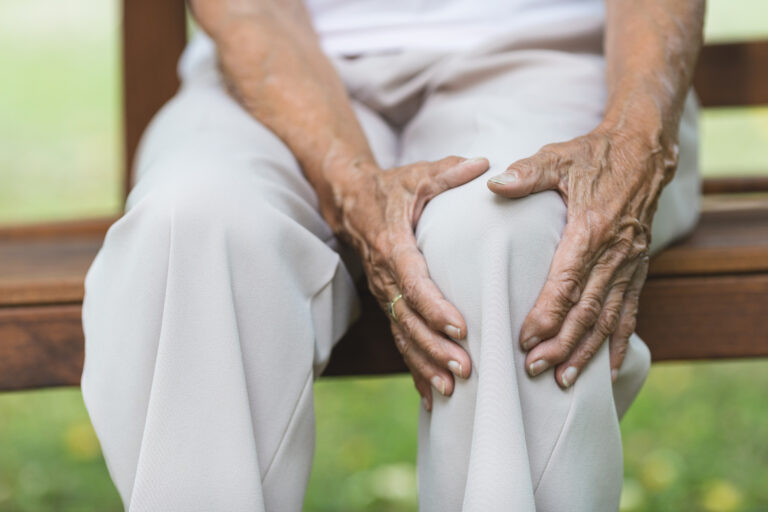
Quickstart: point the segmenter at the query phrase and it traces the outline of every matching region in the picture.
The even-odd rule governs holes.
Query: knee
[[[145,177],[133,188],[128,198],[126,215],[127,221],[145,226],[160,237],[170,235],[174,241],[188,240],[197,244],[215,243],[223,240],[236,244],[244,239],[257,240],[263,249],[279,247],[280,232],[278,207],[270,199],[266,184],[259,183],[254,174],[244,170],[217,167],[215,162],[194,161],[190,158],[176,158],[167,162],[158,161],[145,173]]]
[[[471,265],[479,271],[488,267],[482,263],[498,262],[511,271],[518,267],[529,273],[540,267],[546,273],[565,224],[566,214],[565,204],[555,191],[544,191],[521,199],[509,199],[496,196],[486,189],[484,179],[482,184],[471,183],[467,186],[450,191],[434,199],[427,206],[418,227],[417,235],[420,246],[428,261],[442,261],[450,265]]]

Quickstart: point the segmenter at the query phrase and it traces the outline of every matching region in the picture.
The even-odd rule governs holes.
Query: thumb
[[[504,172],[489,179],[487,183],[490,190],[499,195],[510,198],[518,198],[549,189],[557,189],[560,182],[560,175],[554,162],[549,158],[539,155],[517,161],[508,167]]]

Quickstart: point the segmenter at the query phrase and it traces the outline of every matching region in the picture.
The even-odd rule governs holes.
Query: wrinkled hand
[[[465,378],[469,376],[471,368],[470,358],[461,346],[450,339],[459,340],[466,338],[467,328],[462,315],[442,294],[429,275],[425,260],[417,246],[414,231],[425,204],[440,193],[476,178],[488,169],[489,162],[483,158],[467,160],[457,157],[450,157],[434,162],[419,162],[385,171],[377,170],[363,174],[354,185],[355,193],[343,197],[340,235],[356,249],[362,260],[369,287],[383,309],[387,311],[388,303],[400,292],[403,298],[397,301],[394,308],[398,321],[390,320],[396,344],[413,376],[415,386],[421,395],[424,407],[430,411],[432,403],[431,385],[444,395],[451,395],[454,384],[453,375]]]
[[[526,368],[530,375],[535,376],[555,366],[555,378],[565,389],[573,384],[585,366],[607,338],[609,337],[611,376],[614,381],[626,353],[630,336],[635,329],[639,295],[647,274],[651,223],[662,188],[672,177],[677,163],[677,146],[666,149],[649,138],[597,130],[589,134],[567,142],[547,145],[533,156],[514,163],[503,173],[489,180],[488,185],[493,192],[509,198],[516,198],[547,189],[557,190],[567,205],[567,221],[542,290],[521,328],[520,341],[522,348],[527,351]]]

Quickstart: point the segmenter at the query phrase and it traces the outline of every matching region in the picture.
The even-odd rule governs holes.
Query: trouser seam
[[[311,368],[304,380],[304,385],[301,392],[299,394],[288,421],[277,445],[273,455],[266,467],[262,479],[262,484],[267,480],[272,467],[285,442],[286,438],[291,426],[294,422],[299,406],[308,389],[312,390],[313,376],[313,371]]]
[[[561,427],[551,451],[547,458],[547,460],[541,474],[535,484],[533,489],[534,497],[535,499],[538,488],[543,480],[545,475],[551,464],[555,452],[562,441],[566,426],[569,421],[573,411],[573,405],[575,401],[575,388],[572,388],[574,392],[570,402],[568,411]]]

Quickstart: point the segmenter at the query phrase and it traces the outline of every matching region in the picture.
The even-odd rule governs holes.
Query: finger
[[[608,294],[598,320],[585,336],[577,344],[575,349],[566,362],[557,366],[555,373],[555,378],[562,387],[566,388],[574,384],[586,366],[607,339],[616,329],[620,312],[623,302],[624,294],[628,284],[626,280],[612,287]]]
[[[394,244],[390,252],[392,273],[400,292],[408,305],[416,311],[426,322],[431,329],[443,333],[453,339],[460,340],[466,338],[467,328],[463,317],[456,307],[447,300],[430,277],[424,256],[417,247],[415,238],[411,232],[407,232],[400,235],[402,241]]]
[[[409,365],[409,360],[403,359],[411,371],[411,375],[414,383],[414,386],[421,397],[421,404],[424,409],[429,412],[432,408],[432,394],[430,382],[419,374],[413,371]],[[397,324],[390,323],[397,348],[404,357],[409,347],[404,334]]]
[[[566,224],[562,237],[554,254],[547,279],[533,307],[526,317],[521,328],[519,339],[523,350],[529,350],[542,340],[552,338],[558,333],[567,314],[580,299],[585,280],[592,265],[588,253],[588,245],[583,234]]]
[[[459,377],[466,378],[471,374],[471,364],[468,354],[461,346],[429,328],[418,314],[409,308],[408,304],[401,299],[395,306],[399,325],[411,344],[430,359],[438,368],[447,370]]]
[[[508,167],[504,172],[489,179],[487,185],[492,192],[508,198],[520,198],[536,192],[551,189],[558,189],[562,179],[556,155],[549,151],[542,150],[533,156],[519,160]]]
[[[649,260],[646,255],[642,260],[624,294],[624,300],[620,312],[616,330],[612,334],[609,341],[611,374],[613,382],[617,378],[618,372],[622,365],[628,349],[630,336],[635,331],[636,321],[639,305],[639,296],[647,276]]]
[[[570,358],[583,338],[600,320],[601,316],[614,313],[614,317],[618,316],[618,311],[610,310],[606,312],[607,303],[604,304],[610,292],[618,286],[622,293],[615,297],[611,307],[615,309],[620,306],[622,297],[634,270],[633,266],[625,261],[624,256],[618,251],[607,250],[592,269],[583,293],[578,301],[567,314],[557,335],[536,347],[528,354],[529,365],[540,359],[544,359],[550,367],[557,365]],[[616,318],[603,318],[604,322]]]
[[[480,157],[465,159],[458,157],[452,156],[437,161],[428,166],[428,173],[429,179],[424,182],[424,187],[421,193],[421,197],[428,200],[445,191],[464,184],[478,177],[488,170],[490,163],[486,158]]]
[[[399,334],[401,340],[396,342],[406,364],[415,378],[428,383],[441,394],[448,397],[453,391],[454,383],[452,375],[439,365],[427,352],[423,351],[419,345],[408,333],[407,329],[402,323],[395,326],[400,328]],[[426,396],[423,392],[421,396]],[[393,325],[393,334],[395,329]]]

